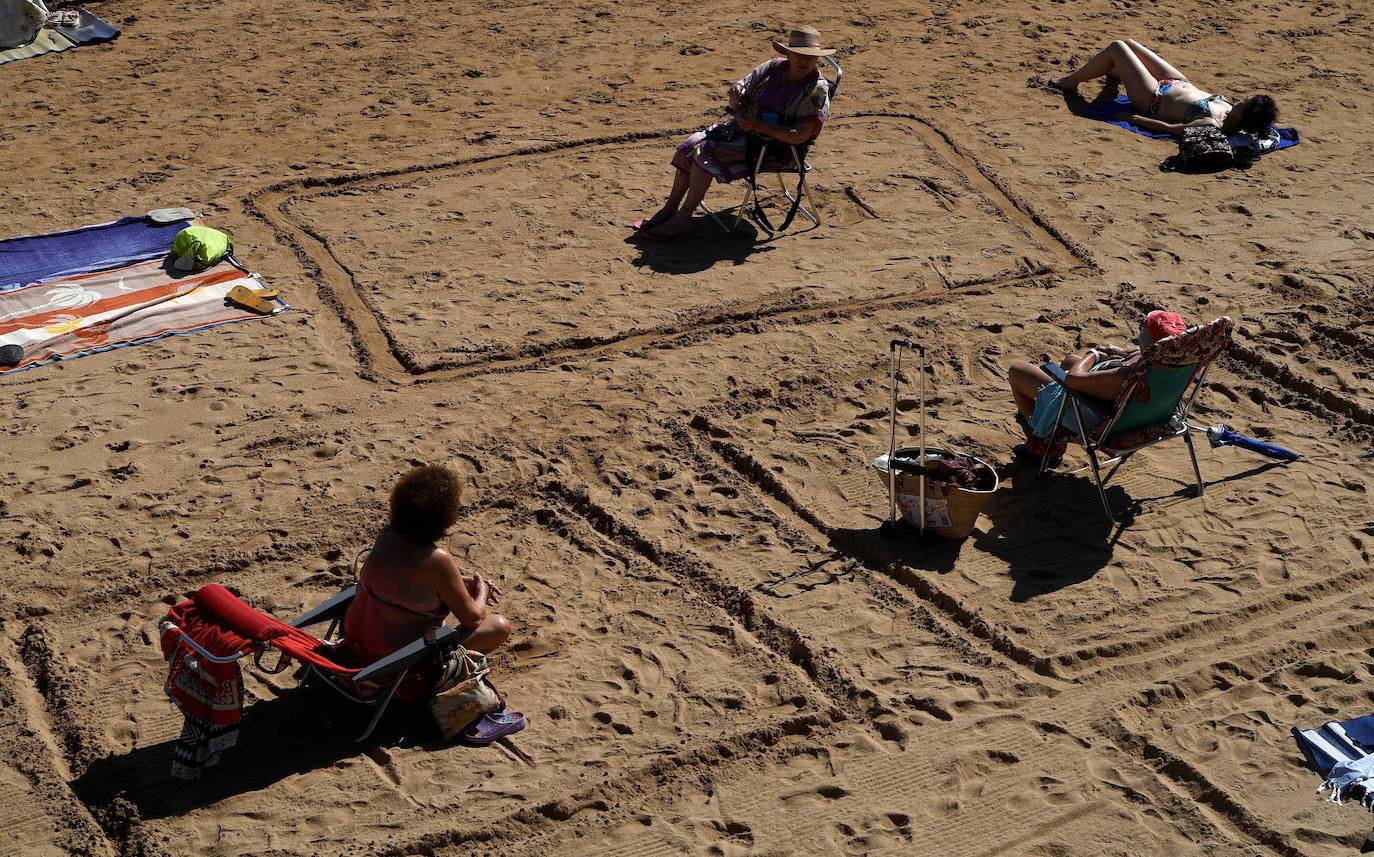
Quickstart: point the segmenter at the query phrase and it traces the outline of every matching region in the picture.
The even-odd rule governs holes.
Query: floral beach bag
[[[459,647],[448,656],[441,670],[436,693],[430,703],[430,711],[440,732],[445,740],[455,740],[460,733],[484,714],[498,710],[504,704],[488,678],[489,668],[487,658],[483,653]]]

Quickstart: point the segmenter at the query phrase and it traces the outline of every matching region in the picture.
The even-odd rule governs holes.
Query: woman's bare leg
[[[713,176],[698,165],[693,163],[686,193],[675,213],[670,219],[653,229],[653,236],[661,238],[677,237],[688,233],[691,228],[691,219],[696,208],[704,198],[713,180]]]
[[[510,622],[501,615],[489,612],[477,629],[473,630],[463,642],[465,647],[489,654],[501,646],[508,638],[512,629]]]
[[[1160,56],[1133,39],[1125,39],[1126,44],[1139,59],[1149,73],[1159,80],[1173,79],[1186,80],[1186,76],[1180,71],[1164,60]]]
[[[680,170],[675,170],[675,177],[669,197],[660,210],[643,222],[640,229],[652,229],[670,220],[677,213],[683,197],[689,188],[690,180],[690,175]]]
[[[1034,413],[1036,399],[1041,388],[1053,379],[1037,365],[1023,360],[1011,365],[1008,374],[1008,379],[1018,411],[1028,419]]]
[[[1122,81],[1133,106],[1143,112],[1148,110],[1159,83],[1125,41],[1114,41],[1095,56],[1076,72],[1053,81],[1052,85],[1067,92],[1075,92],[1080,84],[1110,74]]]

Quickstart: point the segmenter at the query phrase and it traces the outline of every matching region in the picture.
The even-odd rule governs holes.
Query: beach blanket
[[[76,27],[43,27],[33,41],[20,46],[0,51],[0,64],[33,57],[52,52],[58,52],[81,46],[111,41],[121,33],[117,28],[82,7],[77,7],[79,21]]]
[[[110,271],[95,272],[0,293],[0,344],[17,344],[25,350],[21,363],[0,373],[18,372],[53,360],[78,357],[228,323],[265,317],[228,303],[224,298],[233,286],[260,287],[260,280],[224,262],[196,275],[174,276],[165,269],[165,260],[158,259]],[[274,299],[274,314],[290,309],[286,303]]]
[[[31,41],[45,24],[50,13],[42,0],[0,0],[0,50],[23,45]]]
[[[117,267],[163,256],[169,252],[176,234],[194,221],[188,219],[159,224],[143,215],[61,232],[24,236],[0,240],[0,294],[24,286]]]
[[[1126,95],[1120,95],[1114,101],[1092,102],[1084,109],[1080,115],[1094,120],[1116,125],[1148,138],[1166,140],[1177,142],[1177,138],[1169,134],[1142,129],[1128,121],[1115,119],[1116,114],[1123,112],[1137,112]],[[1271,126],[1271,138],[1276,136],[1277,142],[1270,148],[1262,148],[1256,151],[1256,155],[1264,154],[1268,151],[1277,151],[1296,145],[1300,142],[1300,137],[1296,129]],[[1239,150],[1256,147],[1256,138],[1248,134],[1230,135],[1228,139],[1234,149]]]
[[[1374,812],[1374,714],[1341,722],[1330,722],[1316,729],[1305,730],[1293,728],[1291,732],[1309,767],[1326,778],[1317,791],[1331,789],[1330,801],[1339,804],[1344,799],[1357,799],[1367,808]]]

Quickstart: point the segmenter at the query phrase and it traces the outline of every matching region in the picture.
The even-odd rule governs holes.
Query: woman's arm
[[[748,132],[759,134],[792,145],[799,145],[811,139],[815,133],[815,122],[800,123],[795,128],[785,128],[758,120],[742,117],[737,120],[742,129]]]
[[[484,578],[475,574],[475,587],[470,591],[451,555],[441,548],[435,550],[430,561],[438,564],[437,573],[437,591],[443,602],[465,628],[477,628],[485,618],[489,588]]]
[[[1064,382],[1070,389],[1103,399],[1114,400],[1120,392],[1123,384],[1129,373],[1131,364],[1113,369],[1097,372],[1090,371],[1097,360],[1096,355],[1089,353],[1077,364],[1069,369]]]
[[[1123,112],[1115,115],[1115,119],[1119,121],[1127,121],[1141,129],[1158,133],[1165,133],[1181,137],[1184,125],[1180,123],[1169,123],[1128,112]]]
[[[1099,346],[1097,350],[1105,353],[1106,355],[1116,357],[1130,357],[1139,353],[1140,349],[1137,345],[1126,345],[1106,344],[1108,345]]]

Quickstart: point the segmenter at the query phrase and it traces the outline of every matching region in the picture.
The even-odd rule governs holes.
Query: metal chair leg
[[[799,176],[798,195],[804,200],[798,207],[798,212],[808,219],[815,227],[820,225],[818,217],[807,207],[815,205],[809,189],[808,172],[805,162],[801,159],[796,147],[792,145],[791,150],[794,161],[794,166]],[[782,173],[777,173],[780,191],[790,203],[796,203],[797,199],[786,187],[783,181]]]
[[[1095,483],[1097,488],[1106,514],[1110,522],[1115,526],[1118,522],[1112,512],[1101,475],[1095,449],[1088,447],[1088,453]]]
[[[1133,453],[1127,453],[1123,455],[1117,456],[1114,464],[1104,478],[1104,483],[1109,482],[1116,472],[1126,461]]]
[[[776,172],[780,192],[790,203],[796,203],[798,196],[803,200],[798,206],[798,212],[818,228],[820,224],[818,215],[814,213],[815,204],[810,189],[807,166],[798,153],[797,149],[794,145],[791,149],[795,167],[799,176],[799,183],[796,197],[785,185],[782,172]],[[745,196],[737,209],[732,225],[727,226],[718,214],[708,206],[704,200],[697,206],[727,234],[731,234],[738,229],[740,223],[747,215],[753,223],[751,204],[757,199],[758,190],[755,184],[749,184],[746,188]],[[759,175],[766,153],[765,149],[760,154],[755,166],[755,176]],[[773,237],[777,233],[763,224],[755,224]]]
[[[733,227],[728,227],[714,211],[703,200],[698,207],[713,220],[720,229],[727,234],[734,232]]]
[[[1102,477],[1098,460],[1096,447],[1089,438],[1084,428],[1082,412],[1077,399],[1072,400],[1081,442],[1088,454],[1095,483],[1106,514],[1110,522],[1115,526],[1118,522],[1112,512],[1108,498],[1105,491],[1105,481]],[[1070,398],[1067,392],[1065,398]]]
[[[748,183],[744,200],[737,211],[734,223],[730,231],[737,229],[741,221],[749,210],[749,205],[757,198],[757,176],[762,166],[768,148],[764,146],[760,148],[754,169],[755,181]],[[771,238],[774,232],[759,222],[757,226],[768,232]]]
[[[1198,496],[1201,497],[1205,489],[1205,484],[1200,469],[1193,442],[1191,439],[1191,430],[1185,428],[1184,434],[1184,438],[1188,448],[1197,481]]]
[[[1067,391],[1061,401],[1056,417],[1054,427],[1049,437],[1046,441],[1046,448],[1036,475],[1038,477],[1043,475],[1048,468],[1048,463],[1055,438],[1058,436],[1060,428],[1062,424],[1063,413],[1068,401],[1069,395]]]
[[[360,743],[366,740],[373,732],[396,692],[410,670],[406,669],[401,671],[384,698],[378,706],[375,714],[362,734],[355,739],[355,743]]]
[[[364,731],[353,741],[357,744],[364,741],[372,734],[409,671],[408,668],[401,671],[381,701],[377,704],[375,712]],[[308,682],[312,676],[336,693],[351,702],[365,705],[370,704],[370,700],[363,699],[345,690],[333,681],[331,677],[327,675],[313,665],[307,665],[305,678],[302,683]]]

